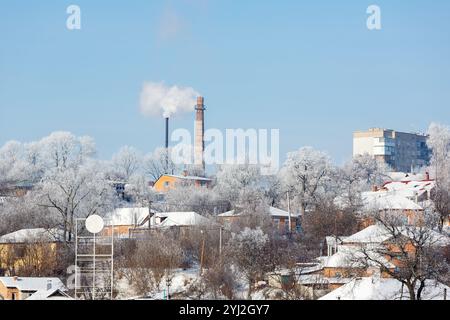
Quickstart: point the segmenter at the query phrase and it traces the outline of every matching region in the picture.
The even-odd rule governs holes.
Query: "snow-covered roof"
[[[380,192],[366,192],[362,193],[362,198],[366,209],[373,210],[413,210],[418,211],[423,209],[422,207],[413,201],[403,196],[394,194],[387,192],[378,191]]]
[[[386,228],[378,224],[376,224],[368,227],[344,239],[343,243],[381,243],[391,238],[391,235]]]
[[[5,287],[12,288],[16,288],[22,291],[32,291],[47,290],[49,284],[51,284],[51,289],[65,289],[64,285],[59,278],[53,277],[45,278],[47,277],[0,277],[0,281]]]
[[[341,287],[320,298],[319,300],[399,300],[409,300],[409,293],[407,287],[404,285],[402,291],[402,284],[398,280],[390,278],[381,278],[374,276],[371,277],[357,278],[353,280]],[[435,281],[429,280],[425,288],[422,293],[422,300],[444,300],[444,292],[445,288],[450,293],[450,287]]]
[[[22,243],[39,241],[54,242],[59,242],[63,240],[63,231],[59,229],[52,229],[37,228],[33,229],[24,229],[20,230],[4,235],[0,237],[0,243]]]
[[[222,218],[231,217],[241,216],[241,213],[236,213],[236,211],[235,210],[231,210],[217,215],[219,217],[224,217]]]
[[[163,222],[156,226],[161,227],[184,226],[202,225],[211,223],[211,221],[195,212],[168,212],[164,213],[159,213],[154,216],[159,217],[165,218]]]
[[[111,223],[115,226],[134,226],[134,225],[138,226],[142,224],[144,220],[148,217],[149,213],[149,207],[133,207],[131,208],[119,208],[115,210],[111,213]]]
[[[341,277],[342,278],[334,277],[325,277],[321,274],[305,274],[307,275],[302,275],[298,276],[298,283],[303,285],[324,284],[322,285],[331,284],[345,284],[351,281],[352,279],[353,278],[349,278]]]
[[[387,260],[375,250],[363,250],[360,246],[339,245],[338,248],[338,252],[329,257],[323,264],[324,268],[361,268],[366,267],[366,264],[371,266],[376,264],[371,261],[373,260],[381,262],[385,266],[390,268],[394,268],[395,266]],[[371,259],[366,259],[366,254],[370,256]]]
[[[269,210],[270,215],[272,216],[289,217],[289,212],[287,211],[282,210],[274,207],[270,207]],[[298,217],[301,216],[297,213],[295,213],[291,212],[291,217]]]
[[[75,300],[59,288],[53,288],[48,290],[46,289],[42,289],[37,291],[26,299],[27,300]]]
[[[173,177],[178,179],[189,180],[202,181],[211,182],[212,180],[212,179],[204,177],[197,176],[193,176],[175,175],[166,175],[164,176]]]
[[[388,190],[391,194],[406,197],[413,200],[417,196],[421,196],[422,194],[430,192],[436,185],[435,181],[427,180],[417,181],[411,180],[413,181],[408,181],[398,182],[400,181],[387,182],[383,187]]]
[[[395,182],[402,181],[419,181],[427,179],[428,175],[425,173],[414,173],[396,172],[390,172],[387,174],[392,181],[397,181]]]
[[[384,242],[392,238],[392,232],[388,231],[384,226],[379,224],[375,224],[368,227],[346,238],[343,242],[343,244],[370,244],[368,243],[376,244]],[[422,234],[426,236],[429,244],[435,245],[439,245],[444,246],[450,243],[450,238],[430,229],[424,229],[419,227],[409,226],[405,226],[403,227],[399,227],[397,231],[406,237],[412,238],[416,235]]]

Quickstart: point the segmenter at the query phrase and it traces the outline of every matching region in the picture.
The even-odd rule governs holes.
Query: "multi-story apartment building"
[[[393,171],[412,172],[418,169],[429,164],[430,155],[430,151],[427,146],[427,136],[422,134],[418,134],[398,132],[394,130],[389,130],[377,128],[373,128],[366,131],[358,131],[353,134],[353,156],[368,154],[372,156],[376,159],[388,165]]]

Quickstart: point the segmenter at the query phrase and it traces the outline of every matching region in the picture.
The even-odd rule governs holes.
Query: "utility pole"
[[[292,230],[291,228],[292,224],[291,214],[290,205],[290,195],[289,191],[287,191],[287,195],[288,209],[288,217],[289,229],[288,229],[289,235],[290,237]]]
[[[152,201],[150,200],[148,200],[148,208],[149,212],[148,219],[148,229],[150,230],[152,227],[151,223],[152,217]]]
[[[219,229],[219,255],[221,259],[222,257],[222,226],[220,226]]]
[[[202,246],[201,252],[200,267],[199,275],[201,276],[202,275],[204,259],[205,240],[205,235],[203,230],[201,230],[201,234],[203,235]]]

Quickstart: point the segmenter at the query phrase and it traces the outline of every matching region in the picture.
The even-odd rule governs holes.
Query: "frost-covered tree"
[[[288,153],[287,159],[283,167],[280,172],[280,176],[285,192],[289,191],[290,196],[294,200],[292,204],[298,206],[303,215],[309,207],[310,208],[317,204],[319,199],[327,189],[327,184],[331,180],[330,176],[333,170],[330,158],[326,153],[316,150],[310,147],[304,147],[299,150],[294,152]]]
[[[22,143],[15,141],[8,141],[4,146],[0,148],[0,184],[6,185],[9,184],[24,181],[27,179],[27,164],[25,160],[25,149]]]
[[[68,132],[55,132],[40,140],[24,144],[16,141],[7,142],[0,150],[0,184],[15,184],[21,182],[37,183],[44,175],[46,171],[56,168],[59,170],[64,170],[68,168],[75,168],[79,166],[90,158],[95,154],[95,144],[92,138],[88,137],[78,137]]]
[[[408,290],[410,300],[421,300],[425,288],[432,286],[432,283],[441,282],[448,283],[449,266],[445,258],[445,248],[448,248],[450,242],[447,236],[440,234],[433,230],[435,223],[434,218],[426,219],[424,225],[418,226],[405,225],[404,220],[395,213],[386,212],[382,214],[375,214],[375,219],[380,230],[379,232],[385,239],[383,243],[362,245],[360,249],[354,253],[350,260],[357,264],[361,264],[364,268],[373,267],[377,267],[382,274],[386,274],[402,283]]]
[[[143,167],[144,173],[150,177],[154,181],[158,180],[162,175],[167,174],[174,174],[179,171],[179,167],[173,162],[170,156],[171,151],[164,148],[157,148],[154,152],[149,154],[144,157],[143,162]]]
[[[86,218],[94,214],[102,215],[111,210],[114,204],[115,195],[111,187],[106,180],[102,170],[94,163],[89,163],[76,168],[69,168],[63,171],[55,169],[47,173],[42,182],[36,187],[34,191],[37,195],[38,206],[46,208],[58,216],[58,225],[64,232],[64,237],[66,241],[71,241],[74,230],[76,218]]]
[[[220,196],[213,190],[206,188],[200,188],[190,185],[180,185],[167,193],[164,206],[160,210],[177,211],[193,211],[203,215],[212,215],[216,213],[222,213],[228,209],[228,203],[221,200]]]
[[[361,193],[370,190],[373,185],[381,185],[384,181],[388,179],[386,167],[368,154],[364,155],[359,155],[355,157],[350,161],[346,162],[343,166],[336,171],[337,176],[340,199],[344,207],[351,209],[352,211],[356,211],[361,204]]]
[[[243,231],[235,235],[230,242],[230,250],[232,258],[234,262],[245,277],[248,282],[248,298],[250,298],[255,281],[267,271],[269,253],[268,252],[269,237],[260,229],[255,229],[245,228]]]
[[[92,156],[95,152],[95,146],[92,139],[87,137],[77,137],[69,132],[52,132],[49,136],[44,138],[39,142],[43,151],[43,158],[46,160],[48,168],[57,168],[61,170],[69,168],[75,168],[81,164],[88,157]]]
[[[156,199],[156,195],[152,188],[149,185],[148,181],[145,176],[141,175],[134,175],[129,179],[129,183],[126,184],[125,191],[126,194],[131,197],[134,202],[143,206],[148,204]]]
[[[250,190],[248,189],[256,190],[260,188],[260,183],[261,179],[260,170],[257,166],[249,165],[222,165],[216,175],[216,182],[215,191],[224,199],[231,202],[234,206],[238,202],[239,196],[243,190]]]
[[[142,163],[142,158],[138,150],[132,147],[128,146],[123,146],[119,151],[119,152],[114,155],[112,159],[112,164],[114,172],[117,178],[122,179],[128,182],[131,177],[141,169]]]
[[[446,126],[434,123],[432,123],[428,130],[428,138],[427,143],[432,153],[431,162],[431,172],[433,173],[436,180],[436,187],[432,195],[435,210],[439,213],[440,217],[439,229],[442,230],[445,219],[448,219],[450,212],[450,128]]]

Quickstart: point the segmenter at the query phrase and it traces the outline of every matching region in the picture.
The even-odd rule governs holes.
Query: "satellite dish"
[[[104,222],[103,218],[97,215],[92,215],[87,218],[85,222],[85,225],[87,229],[90,233],[96,234],[102,231],[104,227]]]

